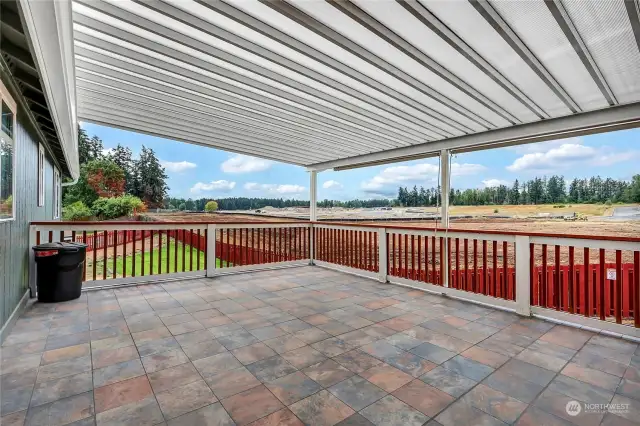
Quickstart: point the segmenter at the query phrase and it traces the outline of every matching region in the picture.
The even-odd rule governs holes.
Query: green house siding
[[[45,205],[41,207],[37,206],[38,171],[38,149],[39,143],[26,128],[22,119],[20,109],[17,116],[17,124],[14,135],[15,149],[15,173],[16,184],[13,196],[15,207],[15,220],[0,222],[0,328],[4,325],[28,288],[29,225],[31,221],[46,220],[53,220],[53,165],[50,158],[47,158],[46,165]]]

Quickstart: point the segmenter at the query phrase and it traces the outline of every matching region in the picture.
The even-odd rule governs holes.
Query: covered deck
[[[391,285],[321,267],[303,266],[256,272],[169,281],[85,292],[79,300],[55,304],[34,304],[21,316],[2,348],[2,424],[49,425],[245,425],[472,425],[566,425],[628,425],[640,421],[639,344],[601,334],[567,327],[397,285]],[[570,400],[580,403],[581,411],[567,410]],[[608,410],[602,406],[584,404],[613,404]]]

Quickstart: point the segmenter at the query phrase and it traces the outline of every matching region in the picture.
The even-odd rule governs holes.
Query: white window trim
[[[12,217],[10,218],[0,219],[0,223],[15,221],[16,217],[16,190],[17,186],[16,183],[17,147],[15,140],[15,133],[17,129],[17,104],[1,80],[0,81],[0,105],[2,101],[8,106],[13,113],[13,134],[11,138],[0,130],[0,134],[10,139],[13,147],[12,168],[12,195],[13,199],[12,206]]]
[[[42,144],[39,144],[38,155],[38,200],[37,204],[39,208],[45,205],[46,172],[46,159],[44,147]]]
[[[54,167],[53,192],[53,219],[59,219],[61,215],[61,183],[60,174],[57,168]]]

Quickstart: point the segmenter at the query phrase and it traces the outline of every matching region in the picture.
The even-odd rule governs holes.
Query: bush
[[[93,216],[93,212],[81,201],[78,201],[63,207],[62,212],[63,219],[67,221],[87,221]]]
[[[499,210],[498,209],[494,209],[493,212],[494,213],[499,213]]]
[[[213,212],[217,210],[218,208],[218,203],[215,201],[208,201],[205,206],[204,209],[206,212]]]
[[[100,198],[93,203],[92,208],[94,214],[101,219],[104,220],[112,219],[124,216],[131,216],[135,213],[146,210],[143,202],[137,197],[128,194],[119,197],[109,198]]]
[[[607,200],[606,200],[605,204],[606,206],[610,206],[612,205],[612,201],[609,199]]]
[[[561,205],[554,205],[553,208],[563,208],[567,207],[563,204],[559,204]]]

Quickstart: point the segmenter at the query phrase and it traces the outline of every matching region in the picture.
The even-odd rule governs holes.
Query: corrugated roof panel
[[[523,122],[535,121],[538,117],[527,107],[499,85],[486,74],[475,66],[472,62],[423,24],[397,3],[373,2],[366,0],[356,0],[357,5],[391,30],[433,59],[450,72],[499,105],[518,117]]]
[[[436,0],[420,0],[420,2],[484,58],[551,116],[556,116],[569,114],[570,110],[522,59],[503,39],[487,21],[467,2],[452,2]]]
[[[524,1],[513,2],[509,1],[490,1],[492,5],[517,35],[578,105],[583,110],[592,110],[609,106],[602,93],[589,73],[544,2]]]
[[[597,2],[586,2],[582,0],[564,0],[563,2],[574,24],[578,30],[603,75],[620,103],[626,103],[640,100],[640,53],[624,3],[618,0],[601,0]]]
[[[486,107],[457,88],[448,81],[423,66],[384,40],[375,35],[366,28],[355,22],[348,16],[326,2],[302,2],[295,5],[300,9],[345,36],[377,57],[380,62],[384,61],[408,74],[428,86],[444,98],[444,100],[438,100],[447,110],[451,102],[482,118],[492,125],[500,127],[510,124],[507,120]],[[409,89],[406,93],[424,102],[422,92]],[[399,77],[390,77],[385,73],[384,80],[389,84]],[[420,23],[413,20],[405,23],[405,25],[415,24],[420,25]],[[393,7],[389,3],[386,7]]]

